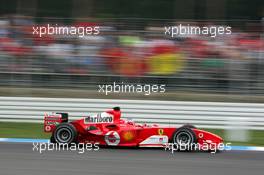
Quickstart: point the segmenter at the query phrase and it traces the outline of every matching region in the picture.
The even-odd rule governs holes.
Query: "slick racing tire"
[[[53,134],[50,139],[50,143],[56,143],[55,138],[54,140]]]
[[[76,129],[72,124],[68,123],[61,123],[61,124],[57,126],[57,127],[53,133],[51,140],[52,140],[56,143],[66,143],[64,144],[76,143],[77,139],[77,133]]]
[[[196,142],[197,144],[197,139],[196,135],[192,129],[188,127],[179,127],[174,133],[172,139],[172,143],[173,143],[175,148],[179,151],[190,151],[194,150],[195,146]]]
[[[189,124],[185,124],[181,127],[192,128],[197,128],[193,125]]]

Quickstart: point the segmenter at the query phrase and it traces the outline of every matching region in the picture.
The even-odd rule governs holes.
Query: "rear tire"
[[[64,144],[76,143],[77,139],[77,131],[75,127],[72,124],[68,123],[61,123],[61,124],[57,126],[57,127],[53,133],[51,139],[51,141],[54,141],[56,143],[66,143]]]
[[[197,142],[197,138],[195,134],[192,130],[191,128],[187,127],[179,127],[174,133],[172,139],[172,141],[174,145],[178,151],[192,151],[194,147]]]
[[[56,143],[55,138],[54,140],[53,134],[50,139],[50,143]]]

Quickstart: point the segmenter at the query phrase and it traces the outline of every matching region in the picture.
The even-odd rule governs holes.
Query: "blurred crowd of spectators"
[[[244,26],[232,28],[232,35],[220,36],[214,38],[205,36],[183,36],[176,38],[169,38],[164,35],[164,24],[152,26],[147,24],[142,30],[128,30],[131,28],[125,24],[117,25],[113,22],[105,21],[90,22],[90,21],[81,22],[82,25],[99,25],[101,30],[99,35],[82,37],[74,36],[48,35],[41,37],[33,35],[32,26],[37,25],[36,18],[25,16],[10,16],[0,18],[0,72],[52,73],[69,74],[90,74],[119,75],[127,77],[146,76],[192,77],[208,79],[220,78],[229,79],[261,79],[260,74],[263,68],[264,47],[262,27],[260,21],[248,28]],[[67,25],[53,20],[46,19],[42,24],[51,23],[61,25]],[[69,24],[73,25],[81,24],[77,20]],[[118,28],[122,25],[122,29]]]

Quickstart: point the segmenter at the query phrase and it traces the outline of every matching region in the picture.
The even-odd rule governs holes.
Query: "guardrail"
[[[42,98],[20,97],[0,97],[0,121],[19,122],[42,122],[44,113],[59,112],[68,112],[71,120],[87,116],[92,113],[96,113],[104,111],[115,106],[120,106],[122,111],[123,118],[130,118],[139,123],[157,123],[163,125],[179,126],[188,123],[204,128],[220,128],[224,129],[233,128],[264,130],[264,104],[254,103],[231,103],[209,102],[195,102],[173,101],[162,101],[140,100],[92,99],[81,99],[59,98]]]

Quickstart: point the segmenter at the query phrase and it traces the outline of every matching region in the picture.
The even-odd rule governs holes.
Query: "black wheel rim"
[[[57,131],[56,136],[56,137],[59,143],[69,143],[72,138],[72,134],[70,130],[71,129],[65,128],[61,128]]]
[[[174,142],[180,145],[189,145],[191,144],[193,140],[191,134],[187,132],[179,132],[181,133],[177,134],[174,140]]]

